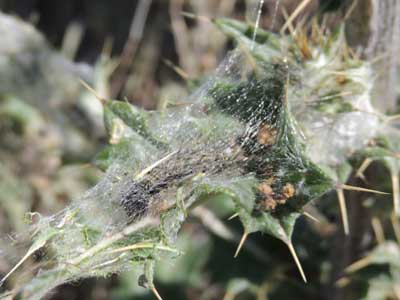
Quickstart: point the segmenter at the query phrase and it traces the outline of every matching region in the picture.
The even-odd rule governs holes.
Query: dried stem
[[[293,24],[293,22],[298,16],[306,7],[311,1],[312,0],[303,0],[297,7],[294,11],[286,21],[281,30],[281,34],[283,34],[286,29],[291,25],[289,24]]]
[[[169,9],[171,17],[171,24],[174,35],[174,39],[179,57],[180,64],[183,68],[189,75],[191,77],[195,75],[195,67],[192,62],[192,58],[190,46],[190,39],[188,33],[188,29],[183,18],[181,13],[183,4],[183,0],[171,0]]]
[[[400,245],[400,223],[397,216],[393,213],[391,216],[391,221],[392,225],[395,235],[397,241]]]
[[[397,173],[392,172],[391,176],[392,186],[393,196],[393,200],[394,212],[396,216],[400,216],[400,196],[399,181],[399,177],[397,174]]]
[[[356,177],[363,179],[365,181],[364,171],[367,169],[372,162],[373,160],[369,158],[366,158],[356,172]]]
[[[143,37],[144,30],[144,26],[146,22],[152,1],[153,0],[140,0],[135,11],[135,13],[131,23],[129,35],[120,58],[120,62],[118,70],[118,74],[116,74],[115,78],[112,83],[112,95],[115,96],[120,92],[126,80],[128,71],[131,67],[133,59],[135,55],[139,45]]]
[[[371,223],[372,223],[372,227],[374,231],[376,239],[377,239],[378,243],[378,244],[382,244],[385,242],[385,238],[383,229],[382,224],[378,218],[377,217],[373,217]]]
[[[336,189],[338,199],[340,208],[343,226],[345,235],[348,235],[349,233],[349,226],[347,210],[343,189]]]
[[[347,273],[352,273],[357,271],[368,266],[371,262],[371,260],[369,256],[367,256],[355,262],[346,268],[345,271]]]

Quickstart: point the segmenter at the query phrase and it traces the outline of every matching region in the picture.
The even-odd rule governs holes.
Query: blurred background
[[[205,76],[215,69],[233,44],[209,20],[218,16],[254,21],[259,1],[231,0],[74,0],[65,1],[43,0],[0,0],[0,237],[15,232],[23,232],[29,222],[35,215],[26,213],[32,211],[47,215],[57,212],[95,183],[103,173],[92,164],[97,152],[107,143],[102,120],[102,106],[95,96],[81,85],[79,78],[90,84],[101,97],[125,100],[147,109],[159,109],[168,101],[180,103]],[[294,240],[310,282],[305,286],[298,276],[297,270],[284,244],[268,236],[254,235],[238,259],[233,257],[242,228],[237,220],[230,221],[231,236],[212,227],[216,220],[229,218],[230,207],[213,207],[214,215],[207,208],[197,210],[184,227],[177,243],[186,254],[174,261],[157,267],[156,284],[164,299],[355,299],[367,288],[364,281],[356,282],[357,287],[337,284],[344,266],[355,260],[364,248],[358,246],[370,242],[362,239],[366,231],[371,232],[369,221],[355,218],[354,231],[360,233],[351,237],[351,241],[344,243],[338,218],[336,201],[324,201],[318,226],[302,219],[296,227]],[[154,299],[153,295],[137,285],[138,271],[134,271],[104,279],[91,279],[62,286],[51,295],[49,299],[97,299]],[[306,21],[318,15],[332,26],[345,15],[350,2],[337,0],[312,0],[296,19]],[[285,14],[290,15],[303,0],[266,0],[262,8],[261,28],[278,32],[285,21]],[[6,273],[23,253],[15,253],[15,257],[0,257],[0,274]],[[358,22],[356,37],[351,40],[354,46],[364,43],[367,29]],[[0,240],[0,250],[8,246]]]

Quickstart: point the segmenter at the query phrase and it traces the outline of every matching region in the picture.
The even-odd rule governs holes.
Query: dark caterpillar
[[[142,217],[148,214],[150,206],[150,202],[158,200],[157,197],[160,192],[168,188],[177,185],[180,180],[185,177],[191,174],[193,171],[190,170],[184,173],[174,174],[167,176],[162,180],[158,180],[154,182],[150,182],[149,180],[145,180],[138,182],[132,182],[127,191],[122,194],[120,202],[128,216],[133,219],[137,219]]]
[[[157,207],[164,207],[163,202],[169,197],[164,194],[170,192],[174,194],[179,186],[186,180],[201,173],[209,175],[218,174],[224,171],[233,170],[238,170],[238,161],[234,159],[223,151],[230,145],[221,143],[216,150],[215,147],[194,147],[191,149],[182,149],[166,162],[155,168],[148,173],[145,178],[137,182],[133,181],[127,186],[121,194],[120,204],[124,209],[129,218],[134,220],[153,213],[159,213],[160,209]]]
[[[146,184],[141,182],[137,183],[133,181],[126,193],[123,193],[120,202],[121,206],[122,206],[127,214],[130,218],[134,219],[142,217],[147,214],[148,208],[148,204],[149,196]]]

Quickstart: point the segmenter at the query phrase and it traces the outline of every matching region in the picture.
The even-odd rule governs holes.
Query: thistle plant
[[[110,144],[96,155],[95,164],[106,173],[100,182],[56,215],[40,218],[30,229],[31,246],[26,255],[4,279],[2,283],[33,254],[40,250],[47,253],[34,277],[20,276],[18,285],[11,293],[25,299],[41,299],[55,286],[83,278],[106,276],[133,268],[144,270],[139,283],[149,288],[160,298],[153,281],[154,266],[159,261],[170,260],[184,254],[175,245],[180,228],[194,208],[207,202],[233,202],[235,213],[243,225],[243,235],[234,256],[238,255],[249,234],[261,232],[277,238],[287,245],[304,281],[306,277],[292,242],[292,234],[297,219],[302,215],[308,215],[304,208],[307,204],[324,196],[329,191],[336,189],[341,207],[345,233],[349,231],[343,190],[350,189],[373,193],[382,193],[373,189],[364,189],[346,184],[352,170],[374,160],[382,161],[393,175],[394,211],[396,216],[400,213],[398,194],[398,129],[392,125],[394,118],[383,115],[373,107],[371,95],[373,75],[370,63],[359,58],[346,44],[342,27],[331,33],[312,23],[309,36],[299,28],[296,35],[278,35],[255,28],[251,25],[228,19],[217,19],[213,22],[226,34],[237,42],[237,48],[228,54],[214,74],[187,99],[179,99],[161,111],[145,111],[126,102],[99,98],[104,108],[104,122]]]

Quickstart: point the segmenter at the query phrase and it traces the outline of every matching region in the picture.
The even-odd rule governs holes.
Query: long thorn
[[[104,105],[107,101],[106,99],[102,97],[87,83],[83,80],[79,78],[79,82],[91,93]]]
[[[150,287],[152,291],[157,298],[159,300],[163,300],[162,298],[155,287],[154,284],[151,284],[151,287]]]
[[[392,187],[393,199],[394,212],[396,216],[400,216],[400,199],[399,180],[399,176],[396,174],[392,172],[391,179],[392,183]]]
[[[197,15],[186,11],[181,11],[181,15],[185,17],[190,19],[194,19],[199,20],[205,22],[212,22],[213,20],[212,18],[205,16],[201,15]]]
[[[335,286],[340,287],[338,288],[343,288],[349,284],[351,282],[349,278],[347,277],[343,277],[341,278],[335,282]]]
[[[234,214],[228,218],[229,221],[239,216],[239,213],[236,213]]]
[[[343,226],[344,231],[345,235],[348,235],[349,233],[349,226],[347,210],[343,189],[336,189],[338,199],[340,208]]]
[[[143,177],[153,169],[162,163],[167,160],[178,152],[179,151],[174,151],[164,157],[160,159],[148,167],[144,169],[138,174],[135,176],[135,180],[139,180]]]
[[[0,288],[8,278],[24,263],[33,253],[32,251],[28,251],[22,259],[7,273],[0,281]]]
[[[314,216],[309,213],[304,211],[302,214],[306,217],[314,221],[315,222],[320,223],[321,221]]]
[[[369,256],[367,256],[355,262],[346,268],[345,271],[347,273],[352,273],[357,271],[368,266],[371,262],[371,260]]]
[[[366,192],[378,194],[385,195],[390,195],[390,193],[388,193],[380,191],[370,189],[359,187],[342,184],[341,184],[336,187],[339,189],[355,191]]]
[[[163,62],[169,67],[183,79],[187,81],[188,79],[189,81],[189,77],[188,73],[183,70],[183,69],[176,65],[171,61],[167,59],[164,59]]]
[[[304,282],[307,283],[307,279],[303,270],[302,266],[294,248],[292,243],[290,241],[287,245],[295,262],[298,269]]]
[[[234,259],[235,258],[239,255],[240,251],[242,248],[248,236],[248,233],[245,231],[241,238],[241,239],[234,255]]]

